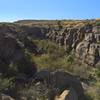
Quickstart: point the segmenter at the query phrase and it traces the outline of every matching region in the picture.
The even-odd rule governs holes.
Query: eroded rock
[[[56,42],[56,44],[57,42],[59,46],[63,46],[68,53],[74,50],[75,51],[77,52],[74,52],[76,56],[76,58],[77,58],[83,63],[87,64],[91,66],[95,66],[98,62],[99,64],[100,58],[100,48],[99,50],[100,46],[100,27],[98,26],[94,26],[90,24],[85,25],[72,27],[67,27],[59,31],[56,31],[56,33],[53,29],[53,33],[52,31],[48,36],[48,38]]]
[[[75,94],[76,97],[74,97],[79,99],[78,100],[83,100],[84,100],[84,92],[81,84],[78,79],[73,76],[65,72],[58,71],[54,72],[52,72],[41,70],[43,71],[38,72],[35,77],[36,82],[41,82],[47,84],[47,89],[51,89],[51,93],[49,90],[49,94],[48,96],[49,100],[54,100],[54,99],[56,95],[56,100],[57,100],[57,95],[60,96],[62,95],[64,91],[69,90],[70,92],[68,94],[69,95],[68,98],[70,98],[71,95]],[[64,98],[66,97],[67,98],[67,96],[68,95],[66,94]],[[64,99],[64,100],[68,100],[66,99]],[[77,100],[78,99],[76,99],[74,100]],[[74,93],[73,91],[74,89]],[[69,100],[71,99],[69,99],[68,99]],[[72,99],[73,100],[75,99]]]

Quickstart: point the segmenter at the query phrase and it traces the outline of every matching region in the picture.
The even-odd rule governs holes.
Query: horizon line
[[[49,19],[45,18],[40,19],[36,18],[31,19],[33,18],[24,18],[26,19],[22,18],[24,19],[14,19],[8,20],[10,19],[6,20],[0,20],[0,22],[9,22],[13,23],[14,22],[27,20],[28,21],[33,21],[31,20],[36,21],[34,20],[41,21],[49,21],[52,20],[50,21],[61,20],[96,20],[100,19],[100,18],[63,18],[53,19],[47,18]]]

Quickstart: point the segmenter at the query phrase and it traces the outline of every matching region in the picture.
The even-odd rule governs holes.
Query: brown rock
[[[3,94],[0,95],[0,100],[15,100],[15,99],[7,95]]]

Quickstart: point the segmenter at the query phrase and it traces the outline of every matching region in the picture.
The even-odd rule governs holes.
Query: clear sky
[[[89,19],[100,18],[100,0],[0,0],[0,21],[13,21],[21,19],[21,20],[24,19]]]

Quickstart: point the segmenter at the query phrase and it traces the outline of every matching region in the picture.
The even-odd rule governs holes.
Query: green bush
[[[25,75],[30,76],[34,75],[34,74],[37,70],[37,69],[34,63],[33,63],[27,59],[25,58],[22,59],[22,60],[17,63],[18,71],[18,73],[27,74]]]
[[[100,26],[100,21],[99,21],[95,23],[95,26]]]
[[[95,71],[96,76],[99,77],[100,77],[100,68],[96,68]]]
[[[0,93],[1,93],[7,90],[11,87],[13,86],[13,84],[12,79],[4,78],[0,78]]]
[[[85,94],[86,100],[93,100],[93,99],[89,94]]]
[[[70,54],[67,58],[67,61],[71,63],[71,65],[74,61],[74,57],[71,55]]]
[[[66,55],[64,54],[66,53],[63,47],[60,47],[56,44],[48,40],[33,40],[33,43],[37,45],[39,49],[40,48],[43,52],[43,53],[47,54],[51,54],[56,55],[54,54],[58,55],[57,54],[60,56]]]
[[[91,86],[88,87],[90,88],[88,88],[86,93],[88,97],[89,98],[91,98],[87,100],[100,100],[100,83],[98,82],[97,82]]]

